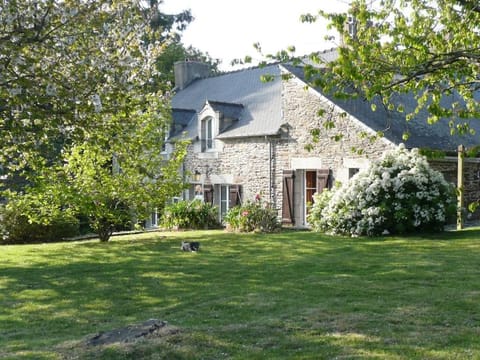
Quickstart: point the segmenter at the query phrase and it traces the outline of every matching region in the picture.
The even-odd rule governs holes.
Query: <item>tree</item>
[[[166,136],[163,130],[164,119],[156,114],[142,114],[141,116],[125,119],[129,124],[130,129],[122,128],[122,133],[112,129],[104,138],[77,144],[68,149],[64,156],[65,164],[55,167],[45,168],[36,182],[36,186],[28,190],[27,194],[37,201],[44,198],[44,194],[55,194],[45,202],[40,202],[43,209],[54,215],[59,209],[87,216],[93,230],[98,234],[101,241],[108,241],[116,227],[130,223],[135,219],[141,220],[147,218],[155,208],[162,208],[169,198],[181,192],[184,188],[184,183],[179,169],[186,152],[187,141],[180,141],[175,144],[174,152],[167,161],[156,144],[161,144]],[[33,214],[32,220],[36,221],[37,213]]]
[[[203,53],[202,51],[191,46],[185,47],[181,42],[179,36],[174,39],[170,40],[170,44],[166,45],[163,51],[157,58],[156,62],[157,70],[160,75],[159,80],[163,83],[169,83],[174,84],[174,62],[190,59],[200,61],[209,64],[211,69],[212,73],[219,73],[218,66],[220,63],[220,59],[214,59],[207,53]]]
[[[158,18],[157,2],[146,3],[134,0],[12,0],[0,3],[0,144],[0,168],[8,175],[21,173],[29,182],[27,187],[20,192],[39,206],[28,215],[31,221],[43,221],[51,208],[53,213],[66,207],[82,211],[87,210],[89,215],[98,210],[91,218],[96,222],[103,220],[101,208],[110,209],[126,206],[142,214],[151,206],[178,192],[182,184],[172,170],[177,171],[184,149],[184,144],[179,144],[171,160],[161,162],[160,154],[170,120],[168,87],[153,86],[159,76],[154,63],[163,48],[150,25]],[[162,33],[176,22],[169,17],[169,22],[163,23]],[[112,171],[112,163],[118,164],[118,173]]]
[[[342,96],[360,96],[370,100],[377,96],[381,97],[386,107],[404,112],[403,104],[393,102],[393,95],[397,93],[410,93],[415,95],[417,106],[414,111],[404,115],[407,121],[413,118],[422,109],[429,110],[428,122],[433,124],[443,118],[449,119],[452,133],[469,131],[464,118],[480,118],[479,90],[480,86],[480,9],[477,0],[382,0],[380,6],[371,6],[372,1],[356,0],[351,3],[348,13],[337,14],[320,11],[319,16],[307,15],[303,16],[304,21],[315,21],[320,17],[327,18],[331,27],[340,34],[342,42],[338,48],[338,58],[320,68],[316,66],[306,66],[305,71],[312,80],[313,85],[321,87],[325,92],[332,92]],[[315,53],[311,58],[318,63],[323,62]],[[444,101],[447,97],[451,101]]]
[[[157,104],[151,104],[160,108],[168,106],[168,98],[162,95],[167,89],[153,89],[149,86],[158,76],[154,64],[162,49],[162,44],[155,37],[149,24],[158,14],[157,8],[143,7],[141,0],[69,0],[65,1],[53,0],[40,1],[26,0],[12,0],[0,3],[0,133],[2,140],[0,144],[0,162],[5,170],[16,170],[37,167],[57,156],[64,145],[87,138],[93,133],[100,133],[111,124],[106,119],[112,114],[131,112],[131,101],[140,103],[149,92],[160,91]],[[169,17],[166,25],[173,26],[174,18]],[[102,121],[98,121],[98,114],[102,115]],[[163,27],[162,33],[168,31]]]

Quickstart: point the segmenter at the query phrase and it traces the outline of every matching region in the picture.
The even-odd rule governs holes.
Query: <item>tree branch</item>
[[[456,0],[459,4],[470,10],[480,13],[480,4],[476,1],[478,0]]]

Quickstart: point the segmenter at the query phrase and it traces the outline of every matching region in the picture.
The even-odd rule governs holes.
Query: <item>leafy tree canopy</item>
[[[166,83],[174,84],[174,63],[183,60],[188,59],[200,61],[209,64],[213,73],[218,73],[219,71],[218,67],[221,60],[212,58],[209,54],[202,51],[191,46],[185,47],[181,42],[179,37],[174,37],[165,47],[161,54],[158,57],[156,61],[157,70],[160,74],[159,81],[165,84]]]
[[[465,130],[462,119],[471,118],[480,118],[480,107],[478,91],[480,87],[480,7],[477,0],[384,0],[372,6],[370,1],[362,0],[355,0],[350,5],[348,13],[327,13],[320,10],[319,15],[303,15],[303,21],[312,22],[320,18],[329,19],[330,29],[335,29],[340,35],[341,41],[338,48],[338,58],[331,62],[325,63],[321,70],[318,66],[307,66],[306,70],[314,85],[322,87],[326,91],[352,96],[360,96],[370,100],[376,96],[381,96],[386,107],[404,112],[402,104],[393,103],[392,96],[396,93],[411,93],[415,95],[417,106],[413,112],[405,114],[406,120],[410,120],[423,109],[429,110],[428,122],[432,124],[443,118],[449,119],[453,131]],[[318,63],[323,62],[315,53],[311,58]],[[448,96],[450,101],[442,101]]]
[[[154,64],[162,49],[161,43],[154,34],[159,28],[152,29],[149,24],[160,16],[155,1],[147,6],[145,2],[133,0],[47,0],[43,1],[23,0],[12,0],[0,3],[0,137],[0,162],[4,169],[16,170],[40,166],[49,158],[65,145],[101,134],[121,117],[111,117],[117,114],[128,115],[138,110],[138,106],[162,108],[168,106],[168,98],[162,95],[167,89],[154,88],[150,86],[159,75]],[[185,20],[185,14],[178,19],[174,16],[166,17],[162,24],[161,32],[165,35],[177,20],[182,24]],[[158,95],[156,101],[145,99],[155,91]]]
[[[163,159],[161,152],[171,118],[170,109],[169,86],[158,80],[160,76],[155,63],[162,52],[171,28],[176,24],[182,29],[190,20],[188,13],[168,16],[161,15],[158,8],[162,1],[118,0],[12,0],[0,3],[0,138],[0,166],[6,174],[21,173],[29,180],[25,197],[19,199],[17,194],[6,194],[12,201],[28,201],[32,210],[28,215],[31,222],[42,222],[50,214],[68,209],[89,216],[94,227],[105,234],[104,239],[108,239],[110,229],[117,219],[115,211],[120,207],[132,209],[139,215],[145,215],[147,211],[181,190],[183,182],[178,177],[178,168],[185,152],[185,143],[178,143],[171,159]]]

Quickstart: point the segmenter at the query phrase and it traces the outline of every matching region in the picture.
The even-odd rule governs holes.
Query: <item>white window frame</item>
[[[222,184],[220,186],[220,200],[219,198],[220,204],[220,210],[219,208],[220,218],[223,220],[224,217],[229,210],[230,200],[230,185]],[[227,190],[225,191],[226,198],[223,197],[223,189]],[[223,212],[222,206],[225,205],[225,211]]]
[[[213,137],[214,121],[213,117],[210,116],[203,119],[202,118],[201,125],[201,134],[202,148],[202,152],[205,152],[214,149],[214,141]]]

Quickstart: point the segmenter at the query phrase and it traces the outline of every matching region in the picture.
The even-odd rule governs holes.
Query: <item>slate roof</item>
[[[173,109],[172,112],[173,122],[180,125],[185,126],[189,124],[192,119],[196,114],[197,113],[193,110],[189,109],[180,109],[176,108],[178,109]]]
[[[318,67],[322,67],[323,65],[321,63],[315,62],[311,60],[311,56],[314,56],[318,57],[321,61],[326,63],[331,62],[337,59],[339,55],[338,54],[338,49],[336,48],[331,48],[333,49],[329,49],[312,53],[311,55],[302,57],[301,62],[306,65],[310,65]]]
[[[207,102],[209,103],[213,110],[222,113],[225,117],[236,120],[240,119],[242,113],[244,108],[242,104],[231,103],[212,101]]]
[[[468,123],[476,133],[475,135],[450,135],[450,128],[448,123],[449,119],[442,119],[433,125],[427,123],[427,115],[426,111],[420,112],[415,118],[406,123],[405,115],[413,111],[417,103],[412,94],[398,94],[394,102],[403,104],[405,109],[403,113],[386,109],[383,105],[380,99],[375,99],[376,110],[372,111],[372,102],[361,99],[353,99],[343,100],[324,94],[319,89],[315,89],[320,93],[346,112],[359,120],[367,126],[375,131],[383,131],[385,138],[396,144],[404,143],[408,148],[427,148],[436,150],[455,151],[461,143],[467,147],[480,145],[480,119],[473,119],[461,120],[460,122]],[[306,82],[302,68],[288,65],[284,65],[285,68],[301,80]],[[404,131],[409,131],[410,135],[409,140],[405,141],[402,138]],[[478,93],[477,98],[480,102],[480,93]],[[449,102],[448,97],[443,101]]]
[[[220,138],[228,138],[272,135],[277,133],[282,122],[281,109],[281,88],[280,69],[277,63],[260,68],[250,68],[197,80],[184,89],[175,94],[172,100],[172,109],[186,109],[193,110],[198,114],[203,108],[207,101],[213,106],[221,107],[224,102],[230,104],[222,109],[239,117],[232,126],[218,136]],[[197,128],[196,119],[186,127],[187,136],[192,137],[197,136]],[[261,75],[275,75],[275,80],[268,82],[260,81]],[[243,105],[241,113],[239,108],[231,104],[239,104]]]
[[[172,109],[172,119],[173,123],[171,127],[170,134],[171,137],[175,137],[181,134],[187,127],[191,123],[195,121],[196,115],[196,111],[188,109]]]
[[[262,68],[250,68],[197,80],[176,94],[172,100],[174,119],[178,118],[182,125],[182,131],[186,131],[188,137],[194,138],[198,135],[197,115],[204,107],[207,101],[213,109],[223,112],[225,116],[237,120],[217,137],[220,138],[230,138],[273,135],[277,134],[282,124],[281,81],[280,65],[272,64]],[[476,119],[465,120],[478,135],[451,136],[447,118],[443,119],[434,125],[430,125],[426,122],[427,116],[426,111],[409,122],[405,122],[405,115],[415,108],[416,100],[410,95],[398,95],[398,99],[405,107],[404,113],[389,110],[384,107],[379,99],[375,99],[376,111],[372,111],[371,102],[360,99],[341,100],[315,90],[349,114],[363,123],[374,131],[382,131],[386,139],[396,144],[404,143],[408,147],[428,148],[436,150],[455,151],[460,143],[467,147],[480,145],[480,120]],[[284,68],[302,81],[307,82],[301,67],[282,64]],[[260,81],[260,77],[265,74],[274,75],[276,80],[264,83]],[[336,56],[336,50],[323,53],[326,57]],[[401,138],[406,131],[411,134],[406,142]],[[480,102],[480,92],[477,98]]]

